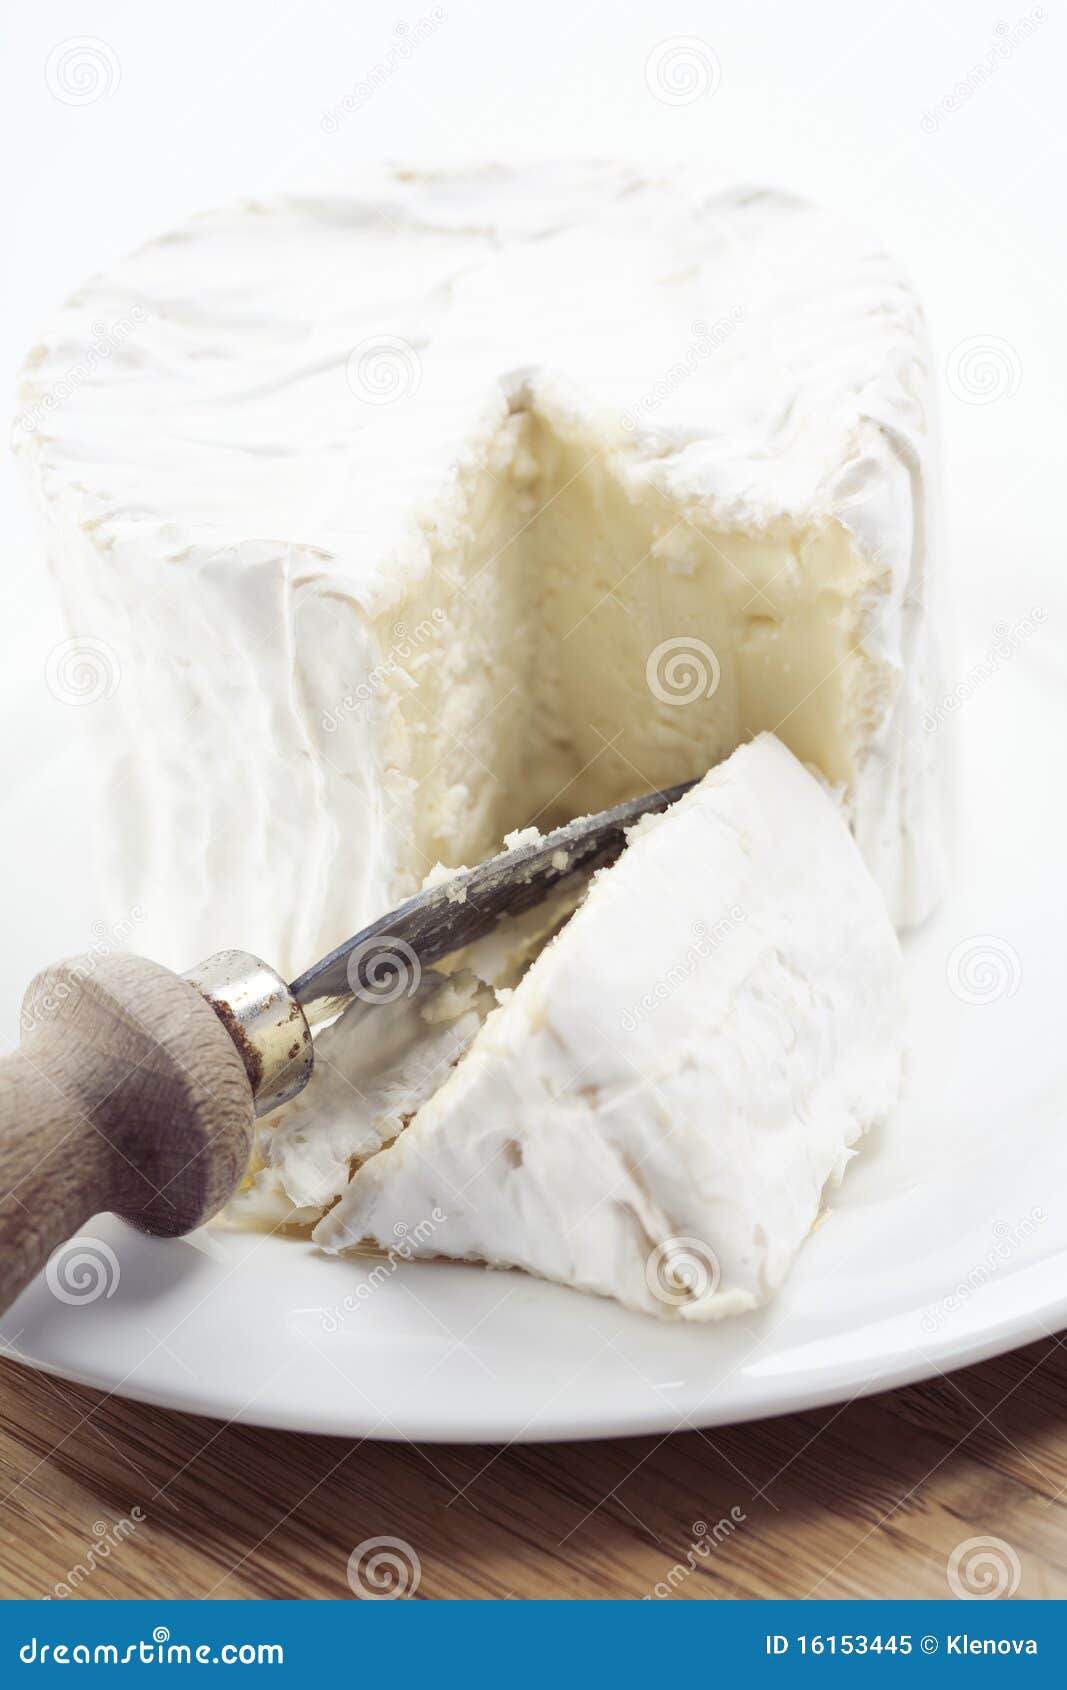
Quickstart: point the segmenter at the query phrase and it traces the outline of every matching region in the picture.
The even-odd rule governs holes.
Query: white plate
[[[1067,919],[1064,898],[1062,769],[1067,744],[1067,688],[1052,613],[982,680],[971,676],[968,699],[955,714],[960,758],[958,878],[937,919],[906,944],[914,1013],[909,1099],[879,1138],[868,1144],[834,1201],[833,1213],[807,1244],[783,1295],[759,1317],[703,1328],[667,1326],[586,1295],[473,1267],[410,1263],[371,1277],[375,1264],[330,1261],[304,1244],[210,1229],[187,1241],[150,1241],[101,1216],[83,1230],[113,1253],[118,1282],[88,1302],[62,1302],[41,1279],[25,1293],[0,1327],[4,1341],[27,1363],[121,1395],[234,1420],[345,1436],[491,1441],[667,1431],[802,1408],[932,1375],[1027,1341],[1067,1322]],[[1026,613],[1004,586],[971,599],[967,639],[961,638],[961,678],[989,647],[996,622]],[[34,927],[34,953],[8,957],[21,985],[62,917],[64,896],[52,901],[48,934]],[[28,874],[39,875],[51,833],[37,820],[25,791],[19,816],[41,843]],[[45,817],[49,781],[64,786],[70,802],[71,759],[61,756],[42,781],[39,818]],[[54,949],[76,949],[81,928]]]

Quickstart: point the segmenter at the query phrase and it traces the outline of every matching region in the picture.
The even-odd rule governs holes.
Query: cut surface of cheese
[[[415,983],[414,990],[377,1004],[357,1002],[342,1020],[317,1035],[313,1081],[296,1099],[258,1124],[253,1166],[242,1188],[228,1206],[226,1219],[239,1225],[308,1228],[346,1187],[356,1168],[397,1137],[464,1054],[496,1000],[486,984],[466,971],[450,978],[429,970]]]
[[[346,198],[251,202],[195,219],[84,286],[28,363],[16,429],[73,630],[108,671],[87,721],[107,744],[113,829],[109,909],[142,909],[138,943],[179,969],[226,944],[251,950],[291,976],[415,888],[433,863],[478,862],[514,827],[551,824],[704,771],[762,730],[772,730],[840,791],[856,839],[899,925],[922,918],[941,884],[940,785],[922,715],[937,686],[925,601],[934,552],[929,363],[920,309],[890,259],[835,217],[785,195],[598,166],[389,176]]]
[[[355,999],[344,1015],[316,1036],[314,1072],[308,1087],[295,1099],[257,1122],[252,1166],[242,1188],[226,1209],[229,1222],[261,1229],[282,1226],[307,1230],[345,1189],[357,1167],[403,1131],[421,1104],[433,1095],[465,1053],[489,1013],[520,980],[536,954],[570,915],[586,889],[583,877],[572,876],[559,883],[550,897],[521,916],[503,918],[492,932],[446,961],[450,972],[422,971],[413,955],[398,980],[386,985],[383,996]],[[432,883],[451,877],[440,865],[426,879]]]
[[[596,876],[585,902],[476,1035],[462,1059],[393,1144],[367,1159],[312,1235],[329,1251],[407,1239],[409,1251],[513,1266],[668,1318],[711,1319],[756,1308],[777,1289],[862,1135],[889,1115],[900,1087],[903,1001],[900,943],[834,800],[779,741],[765,734],[736,752],[668,812],[638,824],[619,863]]]

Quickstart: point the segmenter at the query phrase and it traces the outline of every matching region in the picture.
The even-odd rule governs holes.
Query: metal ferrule
[[[309,1081],[313,1066],[313,1040],[303,1010],[284,979],[260,959],[239,950],[224,950],[213,955],[183,975],[203,994],[227,1029],[242,1058],[252,1090],[256,1117],[265,1115],[297,1095]]]

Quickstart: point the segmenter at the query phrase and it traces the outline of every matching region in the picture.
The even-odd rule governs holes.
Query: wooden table
[[[954,1548],[972,1536],[1002,1538],[1019,1559],[1021,1597],[1067,1597],[1067,1347],[1054,1337],[977,1368],[867,1400],[736,1428],[602,1442],[511,1447],[363,1444],[231,1426],[140,1406],[39,1376],[8,1362],[0,1366],[0,1594],[6,1597],[72,1593],[81,1598],[346,1598],[348,1555],[364,1539],[402,1537],[419,1558],[421,1598],[703,1598],[948,1596],[947,1563]]]

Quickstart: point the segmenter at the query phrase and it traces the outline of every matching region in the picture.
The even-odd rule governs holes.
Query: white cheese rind
[[[898,923],[922,919],[941,885],[940,780],[921,718],[937,688],[924,605],[936,547],[930,460],[930,377],[921,312],[889,259],[833,216],[781,194],[642,177],[620,167],[554,167],[442,177],[393,175],[346,199],[254,202],[197,218],[83,287],[29,361],[16,428],[74,633],[111,648],[117,685],[82,715],[109,743],[113,909],[143,908],[140,943],[178,968],[231,943],[294,973],[411,890],[435,859],[474,860],[553,803],[579,811],[703,769],[766,727],[843,788],[856,836]],[[715,651],[720,685],[683,708],[650,694],[646,664],[675,639]]]
[[[640,825],[618,864],[597,876],[587,900],[478,1034],[467,1055],[394,1144],[368,1160],[313,1234],[329,1250],[422,1237],[414,1253],[471,1258],[525,1270],[667,1318],[709,1319],[758,1307],[777,1289],[861,1136],[891,1111],[900,1087],[903,1000],[901,951],[877,890],[831,797],[779,742],[765,734],[734,755],[665,815]]]

